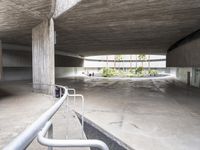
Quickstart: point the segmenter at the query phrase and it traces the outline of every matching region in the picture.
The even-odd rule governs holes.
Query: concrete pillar
[[[56,84],[55,83],[55,58],[54,39],[54,23],[53,19],[49,19],[51,20],[46,20],[34,28],[32,30],[32,59],[33,79],[33,88],[38,92],[49,94],[53,94],[53,89],[52,85]]]
[[[0,39],[0,80],[4,79],[3,78],[3,62],[2,49],[2,41]]]

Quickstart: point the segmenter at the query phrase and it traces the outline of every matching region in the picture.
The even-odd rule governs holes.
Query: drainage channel
[[[109,133],[93,122],[88,119],[84,117],[84,131],[87,138],[88,139],[98,139],[104,141],[106,143],[110,150],[135,150],[129,146],[114,136]],[[76,114],[80,122],[83,120],[81,120],[81,116],[80,114],[76,112]],[[96,148],[91,148],[91,150],[99,150]]]

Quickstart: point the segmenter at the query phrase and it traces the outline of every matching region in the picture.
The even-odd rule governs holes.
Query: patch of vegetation
[[[135,73],[139,75],[142,74],[143,74],[144,70],[144,68],[142,67],[138,67],[135,69]]]
[[[111,68],[103,68],[101,71],[102,76],[105,77],[136,77],[155,76],[159,73],[155,70],[146,70],[142,67],[138,67],[136,68],[132,68],[128,70],[124,71],[125,70],[119,70]]]
[[[102,76],[105,77],[112,77],[117,75],[117,73],[116,69],[108,68],[103,68],[101,72],[102,72]]]
[[[148,73],[150,76],[155,76],[159,73],[155,70],[149,70]]]

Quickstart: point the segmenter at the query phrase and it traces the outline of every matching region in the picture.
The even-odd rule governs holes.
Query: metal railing
[[[109,150],[106,144],[103,142],[99,140],[65,140],[49,139],[53,137],[53,126],[51,122],[49,122],[51,121],[47,122],[44,128],[38,133],[38,137],[37,139],[40,144],[46,146],[48,146],[48,150],[52,150],[52,147],[94,147],[98,148],[102,150]],[[48,138],[45,138],[45,136],[48,131]]]
[[[74,108],[73,108],[75,112],[75,108],[76,101],[77,99],[75,98],[81,98],[78,100],[81,100],[81,119],[82,133],[82,138],[84,135],[84,99],[83,95],[79,94],[76,94],[76,90],[71,88],[69,88],[69,91],[74,91],[73,92],[73,94],[69,94],[69,92],[68,93],[68,97],[73,97],[73,106]],[[69,106],[68,101],[67,102],[67,106]]]
[[[5,145],[4,150],[23,150],[27,148],[37,136],[38,138],[38,142],[43,145],[48,146],[48,149],[51,150],[55,147],[94,147],[99,148],[103,150],[109,150],[106,144],[103,142],[99,140],[74,140],[76,139],[70,140],[59,140],[53,139],[53,126],[50,120],[59,109],[62,105],[64,103],[65,99],[68,99],[68,97],[74,97],[74,104],[76,100],[76,97],[81,97],[82,103],[82,108],[83,109],[84,109],[83,104],[84,106],[84,99],[82,95],[76,93],[75,89],[70,89],[60,85],[55,85],[56,88],[57,86],[60,90],[60,99],[50,108],[44,113],[32,124],[27,128],[18,136],[6,146]],[[83,114],[82,115],[82,132],[84,127],[84,123],[83,118],[84,120]],[[48,130],[48,138],[44,138],[47,132]],[[69,94],[70,90],[74,91],[74,93],[73,94]],[[83,110],[82,111],[82,113],[84,112]]]

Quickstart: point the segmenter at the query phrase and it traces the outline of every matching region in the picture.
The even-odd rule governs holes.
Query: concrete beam
[[[55,58],[54,39],[54,23],[53,19],[49,19],[51,20],[46,20],[34,28],[32,30],[32,55],[33,75],[33,88],[40,92],[48,94],[53,94],[53,88],[54,87],[50,86],[55,84]]]
[[[56,0],[55,9],[54,16],[52,17],[56,18],[68,11],[68,10],[74,6],[79,2],[82,0]]]
[[[2,43],[0,39],[0,80],[2,80],[3,68],[3,63],[2,50]]]
[[[5,43],[3,43],[2,46],[4,50],[17,51],[24,51],[31,52],[32,50],[33,49],[29,46],[20,45]],[[72,57],[82,59],[84,59],[84,57],[80,55],[73,53],[67,52],[65,51],[55,50],[55,54],[58,55]]]

